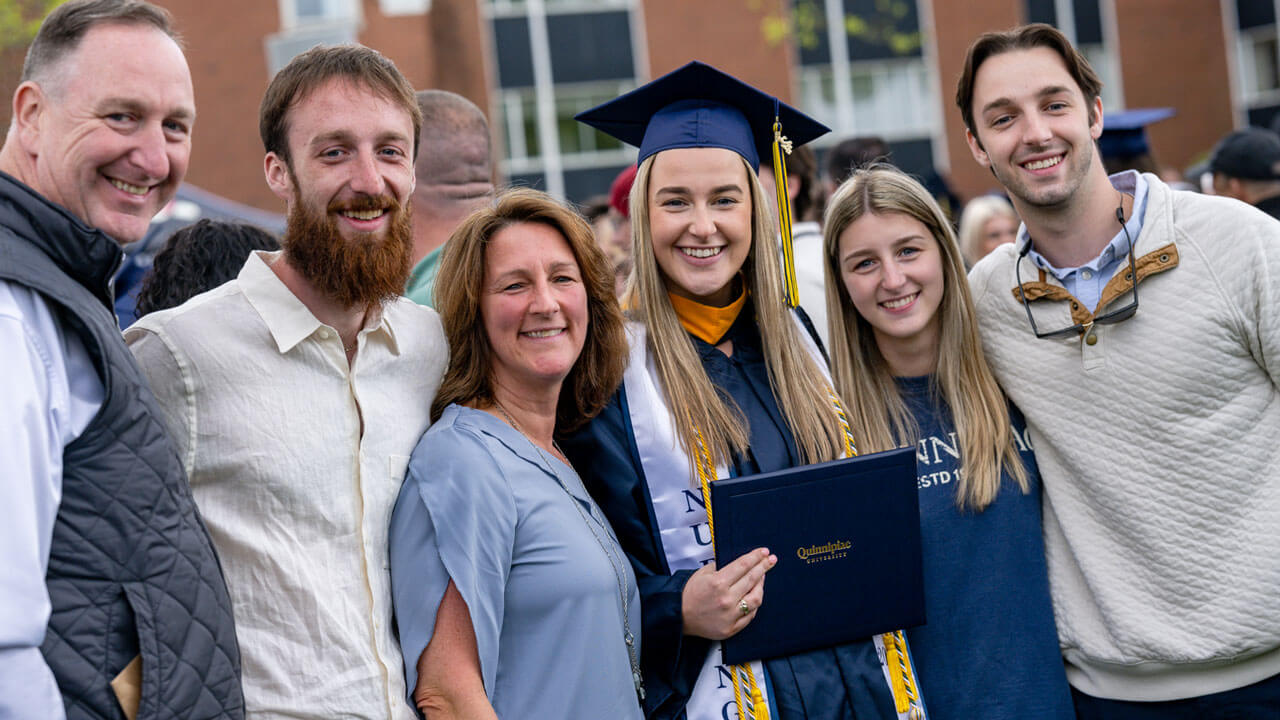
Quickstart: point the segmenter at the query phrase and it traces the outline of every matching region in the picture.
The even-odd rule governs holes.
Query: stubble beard
[[[1044,210],[1052,210],[1067,207],[1083,185],[1093,160],[1094,144],[1091,140],[1083,146],[1073,146],[1069,148],[1063,162],[1068,165],[1062,184],[1051,188],[1036,189],[1016,175],[1020,168],[1011,162],[1009,166],[1012,170],[1013,177],[1002,177],[1003,173],[992,166],[996,178],[1005,188],[1009,194],[1028,207]]]
[[[295,179],[293,204],[288,216],[282,246],[290,266],[326,298],[345,309],[375,306],[403,294],[412,266],[412,229],[409,209],[390,196],[361,196],[346,202],[331,202],[323,212],[315,212],[302,201]],[[392,217],[383,237],[373,233],[358,233],[348,239],[342,235],[335,215],[344,210],[385,209]]]

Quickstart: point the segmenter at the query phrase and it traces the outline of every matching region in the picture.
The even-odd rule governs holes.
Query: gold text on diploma
[[[811,545],[807,547],[800,547],[796,549],[796,554],[799,559],[804,560],[807,564],[845,557],[852,544],[849,540],[838,540],[820,545]]]

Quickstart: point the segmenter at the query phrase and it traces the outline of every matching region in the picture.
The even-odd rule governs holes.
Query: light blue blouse
[[[620,563],[629,595],[627,611],[638,654],[641,616],[635,577],[610,528],[571,467],[538,450],[525,436],[486,412],[451,404],[424,435],[412,455],[408,473],[392,515],[389,542],[393,599],[410,703],[417,680],[417,663],[433,634],[436,613],[451,578],[467,605],[476,638],[485,692],[499,717],[538,717],[592,720],[600,718],[641,718],[624,637],[622,606],[617,576],[597,538],[612,552],[614,568]]]

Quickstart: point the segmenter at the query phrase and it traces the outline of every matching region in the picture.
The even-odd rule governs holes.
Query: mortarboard
[[[678,148],[716,147],[735,151],[753,168],[759,168],[761,157],[771,157],[775,177],[783,255],[783,282],[787,303],[792,307],[799,305],[791,232],[791,214],[785,172],[785,153],[830,131],[827,127],[777,99],[705,63],[694,61],[619,97],[576,115],[574,119],[639,148],[637,165],[660,151]]]
[[[638,163],[661,150],[694,147],[719,147],[733,150],[745,158],[752,167],[759,167],[761,158],[768,158],[774,137],[774,120],[779,120],[782,134],[796,147],[829,132],[829,128],[779,100],[705,63],[693,61],[628,93],[576,115],[575,119],[629,144],[639,147]]]
[[[1150,149],[1145,129],[1149,125],[1176,115],[1174,108],[1143,108],[1109,113],[1104,116],[1103,132],[1099,140],[1099,148],[1103,158],[1128,158],[1149,153]]]

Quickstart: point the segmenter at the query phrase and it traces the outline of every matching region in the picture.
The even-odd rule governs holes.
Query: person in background
[[[1004,197],[993,195],[986,195],[974,199],[965,205],[959,224],[959,244],[966,266],[971,267],[1001,244],[1014,243],[1020,223],[1010,203]]]
[[[0,718],[113,718],[158,715],[198,719],[243,717],[244,709],[232,606],[208,531],[195,508],[178,453],[165,431],[164,416],[123,342],[112,310],[111,275],[122,259],[120,245],[140,240],[154,215],[173,197],[187,170],[196,113],[190,73],[167,11],[152,4],[131,0],[73,0],[59,6],[42,22],[26,54],[19,84],[11,98],[13,114],[0,156],[0,490]]]
[[[892,152],[887,142],[877,135],[844,139],[827,152],[825,160],[824,195],[828,200],[835,191],[856,169],[878,162],[892,163]]]
[[[634,574],[613,532],[553,437],[583,424],[603,407],[621,380],[626,354],[622,316],[614,296],[611,267],[578,214],[541,192],[517,188],[500,195],[492,206],[473,214],[449,239],[440,269],[455,282],[439,285],[437,299],[452,357],[431,411],[433,424],[412,454],[408,474],[391,519],[392,584],[408,691],[415,706],[432,719],[517,717],[639,720],[640,599]]]
[[[824,345],[827,341],[825,280],[822,269],[822,231],[818,221],[821,217],[823,194],[817,172],[817,161],[812,149],[807,146],[796,147],[785,161],[787,176],[787,191],[792,212],[792,239],[800,304],[810,319]],[[763,157],[758,175],[766,199],[776,218],[778,213],[776,189],[771,157]]]
[[[637,171],[637,165],[630,165],[619,173],[611,184],[609,194],[610,211],[608,215],[612,225],[609,255],[614,256],[615,289],[620,300],[625,294],[626,288],[634,268],[634,250],[632,240],[629,197]]]
[[[1146,128],[1150,125],[1171,118],[1176,114],[1174,108],[1142,108],[1108,113],[1104,116],[1102,133],[1097,142],[1103,166],[1109,175],[1128,170],[1136,170],[1141,173],[1161,174],[1161,169],[1152,151]]]
[[[175,231],[155,257],[151,269],[143,278],[136,305],[139,316],[179,305],[195,295],[208,291],[234,278],[253,250],[275,251],[280,247],[278,239],[261,228],[245,224],[203,219],[194,224]]]
[[[1233,198],[1254,206],[1274,218],[1280,218],[1280,136],[1268,129],[1251,127],[1228,134],[1215,146],[1210,157],[1208,169],[1212,176],[1212,186],[1214,194]]]
[[[593,236],[604,253],[608,256],[608,250],[607,245],[611,240],[612,233],[610,220],[608,214],[611,209],[607,195],[596,195],[589,198],[580,205],[580,213],[591,229]]]
[[[1280,345],[1280,223],[1255,208],[1231,200],[1172,190],[1155,175],[1130,171],[1108,176],[1095,149],[1104,116],[1099,77],[1063,34],[1049,25],[1035,24],[980,36],[969,49],[956,93],[971,153],[1006,188],[1025,228],[1014,245],[1003,245],[972,269],[970,281],[987,359],[1006,393],[1025,415],[1043,482],[1045,547],[1056,621],[1077,712],[1084,719],[1280,717],[1280,622],[1276,581],[1280,573]]]
[[[618,239],[619,221],[625,225],[625,217],[618,215],[612,207],[608,196],[600,195],[589,199],[583,206],[581,214],[591,228],[596,242],[608,260],[611,268],[616,268],[620,264],[629,261],[629,234],[624,242]],[[629,232],[629,228],[624,226],[620,231],[625,234]]]
[[[412,193],[420,114],[412,88],[390,60],[363,45],[321,46],[298,55],[274,76],[262,100],[259,123],[267,184],[286,204],[288,220],[280,253],[253,252],[235,279],[180,306],[148,315],[125,331],[125,338],[154,389],[226,570],[244,662],[245,700],[250,718],[290,717],[413,720],[415,712],[405,699],[404,675],[393,627],[388,560],[388,525],[412,449],[429,425],[429,409],[444,369],[447,350],[437,313],[401,296],[410,268],[412,241],[408,205]]]
[[[739,717],[792,719],[898,719],[896,699],[916,713],[923,712],[911,673],[883,667],[877,655],[880,638],[732,667],[722,664],[719,642],[751,624],[763,600],[765,574],[778,560],[767,548],[756,548],[719,568],[714,561],[709,516],[686,495],[718,477],[743,476],[845,457],[853,450],[818,347],[801,314],[791,313],[784,300],[778,233],[755,172],[773,140],[774,117],[796,147],[828,131],[825,126],[709,65],[693,62],[625,95],[577,115],[577,119],[639,147],[638,173],[630,196],[636,271],[624,306],[636,309],[629,329],[630,357],[622,386],[596,418],[560,443],[615,529],[639,579],[643,615],[645,706],[648,717],[699,720]]]
[[[412,197],[413,265],[405,292],[408,298],[421,305],[432,306],[433,291],[443,247],[455,228],[469,215],[492,200],[494,190],[489,129],[483,112],[472,102],[457,94],[441,90],[424,90],[416,94],[422,120],[415,166],[416,186]]]
[[[945,214],[921,184],[891,166],[877,165],[856,172],[833,195],[826,217],[824,266],[830,289],[832,375],[840,396],[859,399],[849,410],[850,425],[863,453],[916,446],[927,625],[907,630],[922,686],[928,690],[933,720],[1072,720],[1074,716],[1055,628],[1041,534],[1040,484],[1021,416],[1008,405],[984,359],[963,260]]]

